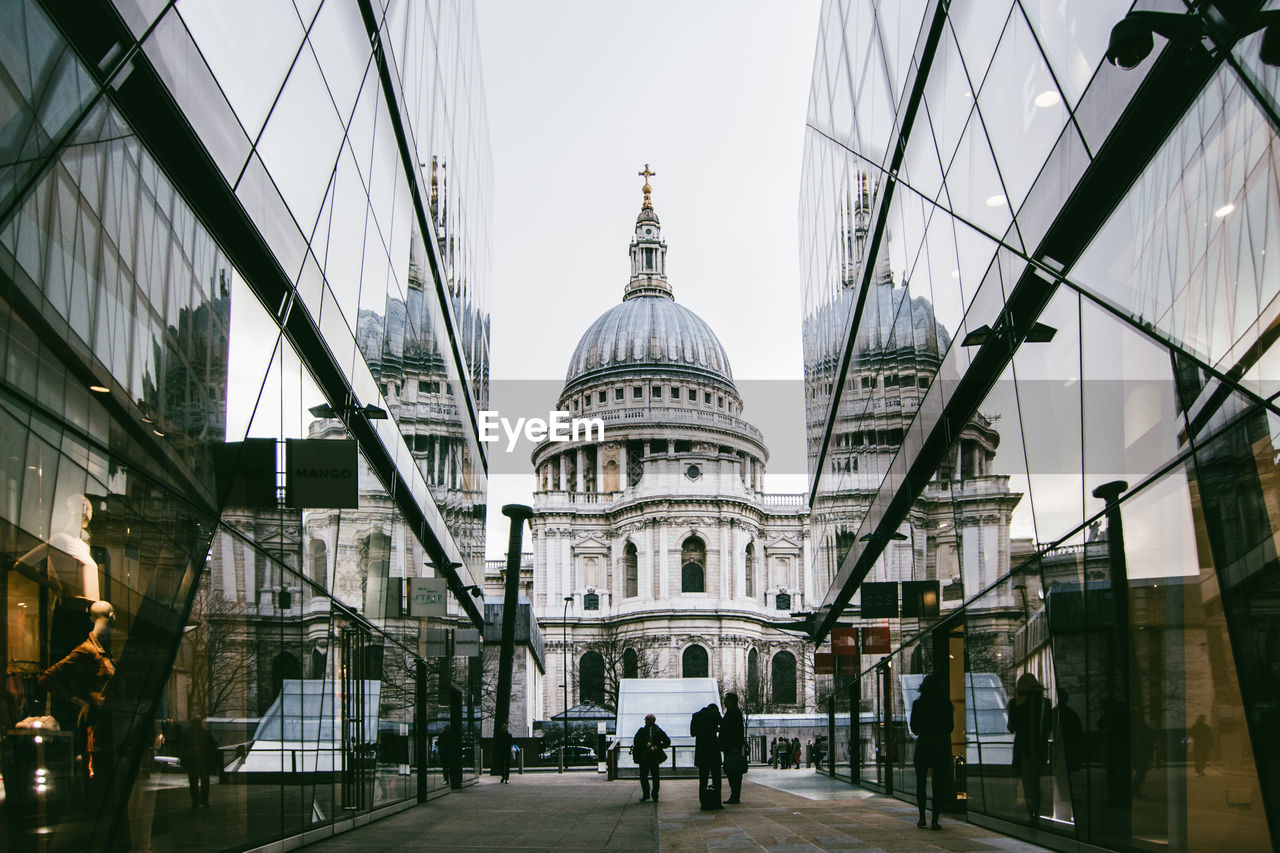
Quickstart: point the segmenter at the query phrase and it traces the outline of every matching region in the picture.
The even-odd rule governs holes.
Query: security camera
[[[1152,51],[1154,44],[1152,30],[1149,24],[1141,18],[1130,15],[1118,22],[1112,29],[1105,58],[1114,65],[1126,69],[1132,69],[1141,63]]]

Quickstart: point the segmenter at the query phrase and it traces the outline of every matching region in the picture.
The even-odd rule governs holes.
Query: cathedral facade
[[[566,682],[569,703],[615,707],[620,677],[713,677],[724,692],[736,690],[753,711],[797,712],[815,709],[812,659],[799,635],[776,627],[813,604],[814,583],[808,567],[807,509],[802,495],[769,495],[762,489],[768,454],[762,433],[746,420],[725,349],[706,322],[676,301],[665,271],[667,248],[652,201],[646,166],[643,202],[630,246],[631,274],[620,303],[602,314],[585,332],[573,353],[557,409],[604,422],[604,436],[576,442],[542,442],[533,453],[536,481],[532,517],[533,605],[546,641],[548,671],[537,716],[547,720],[564,709]]]

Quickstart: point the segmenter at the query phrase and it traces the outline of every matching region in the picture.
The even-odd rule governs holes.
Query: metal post
[[[509,720],[515,641],[516,613],[518,606],[520,571],[523,528],[525,521],[532,517],[532,509],[526,505],[509,504],[502,507],[502,513],[510,519],[503,611],[500,656],[493,728],[495,738]]]
[[[569,676],[567,661],[567,607],[573,600],[573,596],[565,596],[564,601],[564,610],[562,618],[562,667],[564,695],[564,711],[562,745],[560,751],[559,772],[563,772],[565,767],[565,750],[568,744],[568,698]]]

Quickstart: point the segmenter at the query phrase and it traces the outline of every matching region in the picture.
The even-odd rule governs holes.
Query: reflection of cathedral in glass
[[[7,104],[0,127],[0,633],[0,849],[228,850],[291,842],[477,780],[478,655],[428,649],[427,638],[482,623],[481,605],[465,591],[481,573],[486,470],[472,423],[487,401],[490,163],[473,12],[466,3],[375,5],[368,17],[350,0],[261,6],[251,32],[235,9],[217,4],[94,4],[77,8],[20,0],[0,15],[0,72]],[[356,501],[290,481],[287,446],[312,437],[316,480],[355,482]],[[445,606],[416,619],[404,612],[408,581],[434,583]],[[217,833],[192,833],[186,817],[188,808],[206,810]],[[427,162],[449,163],[448,187],[429,188]],[[446,68],[417,59],[425,50],[458,58]]]

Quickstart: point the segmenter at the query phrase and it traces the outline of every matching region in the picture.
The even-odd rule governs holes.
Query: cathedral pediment
[[[770,541],[765,544],[766,550],[773,551],[799,550],[802,544],[788,536],[784,535],[775,540]]]
[[[598,553],[607,553],[609,550],[609,544],[593,537],[588,537],[576,543],[571,547],[574,554]]]

